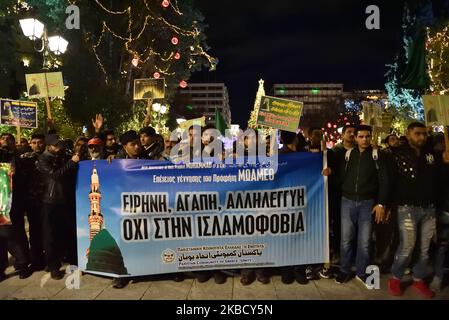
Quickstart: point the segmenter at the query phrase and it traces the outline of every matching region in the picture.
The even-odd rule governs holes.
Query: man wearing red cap
[[[103,144],[102,140],[98,137],[94,137],[88,141],[88,149],[89,159],[92,160],[99,160],[104,159]]]

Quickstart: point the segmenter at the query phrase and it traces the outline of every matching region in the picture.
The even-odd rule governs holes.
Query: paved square
[[[344,285],[337,284],[334,280],[323,279],[311,282],[307,285],[300,285],[296,283],[286,285],[281,282],[280,276],[272,276],[269,284],[264,285],[256,281],[247,287],[240,284],[239,276],[228,277],[226,282],[221,285],[216,284],[213,278],[204,283],[199,283],[196,279],[188,278],[181,282],[175,282],[171,280],[149,280],[145,278],[138,278],[122,289],[116,289],[111,286],[111,279],[87,274],[82,275],[80,282],[80,289],[67,289],[65,283],[68,275],[62,280],[56,281],[51,279],[48,273],[43,272],[36,272],[29,279],[20,280],[11,267],[7,269],[8,278],[0,284],[0,299],[4,300],[19,299],[48,300],[201,300],[337,300],[341,299],[348,300],[420,300],[420,296],[410,288],[406,290],[403,297],[391,297],[387,291],[387,285],[388,275],[381,275],[381,290],[369,290],[354,279]],[[444,300],[449,300],[449,287],[446,287],[443,291],[437,294],[435,299]]]

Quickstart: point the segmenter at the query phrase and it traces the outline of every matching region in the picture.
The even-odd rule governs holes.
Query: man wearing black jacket
[[[394,173],[393,180],[393,204],[397,206],[397,217],[399,229],[399,246],[396,252],[391,271],[393,277],[389,281],[389,291],[391,295],[398,296],[402,295],[401,281],[405,270],[409,264],[416,244],[419,250],[419,259],[413,268],[413,277],[414,281],[412,287],[420,293],[424,298],[431,298],[434,294],[423,280],[428,276],[427,268],[429,261],[429,248],[436,231],[436,208],[441,196],[441,190],[448,179],[449,159],[442,160],[441,154],[436,154],[433,150],[426,148],[427,137],[428,133],[425,125],[415,121],[409,125],[407,131],[408,144],[402,146],[394,153],[393,162]],[[415,242],[420,239],[419,243]]]
[[[116,159],[141,159],[141,150],[142,148],[140,143],[139,136],[133,129],[124,133],[120,137],[120,142],[123,148],[117,153]]]
[[[354,245],[357,244],[356,253],[356,279],[366,285],[366,269],[370,262],[370,245],[372,240],[373,216],[374,213],[376,223],[383,222],[388,194],[388,173],[386,160],[381,153],[371,147],[371,126],[362,125],[356,128],[355,133],[357,146],[340,155],[340,168],[342,192],[341,211],[341,248],[340,252],[341,266],[336,282],[341,284],[347,282],[350,278],[350,274],[354,252]]]
[[[0,146],[1,150],[0,161],[10,163],[13,172],[12,181],[13,188],[12,197],[12,204],[10,214],[12,225],[10,229],[10,237],[11,241],[8,241],[8,247],[12,246],[17,248],[17,250],[11,249],[18,253],[14,265],[15,269],[26,277],[29,272],[28,268],[29,262],[29,257],[28,240],[25,229],[24,208],[24,202],[21,197],[24,192],[24,184],[25,180],[22,174],[22,168],[20,168],[19,154],[16,147],[15,138],[11,133],[3,133],[0,137]]]
[[[140,158],[150,160],[159,160],[164,149],[164,146],[159,144],[156,139],[157,134],[154,128],[150,127],[144,127],[139,131],[141,146],[141,151]]]
[[[20,174],[24,183],[24,188],[22,197],[25,201],[24,206],[28,219],[29,225],[29,239],[30,249],[31,267],[32,271],[39,271],[45,269],[45,259],[43,247],[42,232],[42,220],[41,216],[42,208],[42,198],[44,187],[44,180],[41,174],[36,167],[37,158],[45,151],[45,136],[41,134],[33,134],[31,138],[31,144],[32,152],[23,153],[20,157],[20,166],[18,174]]]
[[[63,144],[57,135],[48,135],[46,138],[47,150],[38,158],[37,165],[37,170],[42,174],[44,181],[43,206],[42,210],[43,238],[44,247],[47,265],[53,279],[57,280],[62,278],[63,276],[59,270],[61,266],[61,260],[64,254],[72,254],[76,253],[76,230],[73,224],[75,220],[72,216],[73,211],[70,207],[71,201],[71,194],[73,191],[73,176],[76,172],[80,158],[79,154],[74,154],[70,160],[66,162]]]
[[[5,138],[8,134],[2,135],[0,151],[0,163],[10,163],[13,176],[12,180],[13,184],[12,203],[10,213],[11,224],[7,225],[0,225],[0,282],[6,279],[5,271],[8,266],[8,250],[15,258],[15,268],[19,273],[19,278],[22,279],[28,278],[31,274],[28,266],[29,262],[27,241],[24,226],[24,222],[23,211],[20,210],[22,202],[20,198],[19,199],[20,189],[16,187],[19,185],[17,177],[14,173],[17,161],[16,153],[4,142]],[[16,147],[13,143],[12,146]],[[9,135],[13,139],[12,135]]]

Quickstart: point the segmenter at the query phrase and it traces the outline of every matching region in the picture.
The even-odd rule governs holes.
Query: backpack
[[[378,154],[378,150],[377,148],[373,148],[372,151],[372,157],[375,163],[376,169],[377,170],[379,170],[378,159],[379,158]],[[351,153],[354,148],[353,148],[346,150],[345,159],[346,164],[345,167],[345,173],[347,170],[347,168],[349,161]]]

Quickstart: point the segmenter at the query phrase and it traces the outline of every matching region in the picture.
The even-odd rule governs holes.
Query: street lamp
[[[152,110],[157,113],[155,130],[159,133],[160,129],[162,131],[164,131],[165,123],[166,122],[161,120],[162,116],[168,112],[168,107],[159,103],[154,103],[152,106]]]
[[[62,54],[67,50],[68,42],[62,37],[57,35],[49,37],[47,35],[47,29],[45,25],[37,19],[33,18],[28,18],[19,20],[20,24],[23,34],[31,40],[35,41],[39,39],[41,40],[41,47],[39,48],[33,47],[36,51],[43,54],[43,69],[48,70],[52,66],[48,58],[51,58],[57,62],[57,61],[53,55],[58,56]],[[50,121],[52,120],[51,114],[49,97],[47,96],[45,97],[46,107],[46,119],[44,123],[44,131],[47,132],[47,120]],[[46,85],[48,86],[48,82]]]
[[[48,42],[50,50],[51,51],[56,55],[60,55],[64,53],[67,49],[68,43],[65,39],[59,36],[53,36],[48,38]]]
[[[157,112],[158,114],[161,108],[161,104],[159,103],[154,103],[152,106],[153,111]]]
[[[38,20],[33,18],[30,18],[26,19],[21,19],[20,21],[20,25],[25,36],[34,41],[34,40],[39,39],[43,36],[45,27],[43,23],[42,23]]]
[[[37,52],[42,52],[44,60],[43,63],[43,68],[48,70],[49,66],[47,58],[51,53],[58,56],[66,52],[69,42],[62,37],[57,35],[49,37],[47,35],[47,31],[46,27],[43,23],[38,20],[34,18],[29,18],[25,19],[21,19],[19,22],[24,35],[33,41],[41,39],[42,43],[41,48],[35,48]]]

